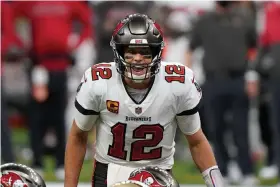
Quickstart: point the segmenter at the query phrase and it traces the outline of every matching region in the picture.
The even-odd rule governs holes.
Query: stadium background
[[[184,62],[184,54],[188,47],[189,37],[192,27],[196,20],[207,11],[214,9],[215,3],[212,1],[175,1],[165,2],[161,1],[149,2],[137,2],[130,7],[141,7],[141,11],[145,11],[161,25],[166,30],[171,27],[181,33],[175,40],[167,36],[175,33],[168,33],[166,38],[167,45],[164,58],[169,61],[179,61]],[[3,74],[5,78],[3,84],[5,91],[8,105],[7,110],[9,118],[8,123],[11,128],[12,148],[16,156],[17,162],[30,164],[32,159],[32,154],[28,132],[28,127],[26,123],[27,96],[30,91],[26,70],[30,63],[30,59],[26,56],[22,59],[18,60],[18,63],[5,63],[5,70]],[[108,43],[103,43],[102,36],[103,32],[100,27],[102,21],[107,21],[102,16],[107,8],[101,9],[103,1],[87,2],[87,4],[93,13],[93,16],[91,21],[94,32],[92,37],[88,40],[95,42],[85,45],[86,50],[82,47],[76,50],[72,55],[77,59],[76,66],[86,66],[78,63],[84,59],[83,54],[88,50],[92,53],[88,56],[89,63],[94,64],[105,60],[113,55],[105,55],[111,53]],[[185,146],[185,140],[179,134],[177,150],[183,150],[176,154],[176,162],[174,168],[174,173],[176,177],[181,184],[203,184],[203,181],[191,158],[190,154]],[[250,141],[252,157],[256,166],[255,172],[256,176],[263,164],[263,160],[266,155],[266,149],[260,139],[258,122],[257,120],[258,112],[255,107],[256,105],[253,100],[250,112]],[[52,156],[53,148],[56,143],[56,139],[51,128],[47,133],[44,139],[44,143],[46,147],[46,155],[44,158],[44,178],[50,184],[47,186],[61,186],[54,174],[54,161]],[[31,45],[30,24],[26,19],[21,18],[16,23],[17,32],[19,36],[23,41],[26,48]],[[88,150],[81,175],[80,180],[85,183],[90,182],[92,171],[92,160],[91,162],[93,147],[89,142]],[[73,104],[73,94],[83,73],[72,70],[69,70],[69,80],[68,84],[69,88],[69,103]],[[201,61],[204,51],[200,49],[195,51],[194,65],[193,69],[199,82],[203,84],[204,76],[201,67]],[[256,13],[256,29],[260,32],[262,24],[262,2],[253,2]],[[251,2],[244,1],[240,8],[245,10],[245,13],[252,11]],[[266,180],[261,179],[262,185],[271,185],[276,184],[277,178]],[[129,12],[133,9],[128,8],[128,2],[117,2],[122,4],[123,12]],[[231,169],[233,175],[238,176],[238,169],[233,161]],[[71,108],[66,111],[67,125],[67,131],[69,128],[69,114],[71,117]],[[229,150],[234,156],[235,152],[235,147],[231,145],[232,140],[229,138]],[[79,24],[76,24],[73,30],[79,30]],[[195,187],[195,185],[189,185],[188,187]],[[107,7],[112,5],[103,5]]]

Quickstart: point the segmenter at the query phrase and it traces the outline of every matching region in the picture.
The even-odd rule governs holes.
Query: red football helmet
[[[1,187],[46,187],[45,183],[41,176],[32,169],[22,164],[9,163],[7,164],[1,165]]]
[[[139,181],[143,183],[148,186],[153,187],[178,187],[179,185],[178,183],[173,177],[170,173],[165,170],[155,167],[149,166],[147,167],[140,168],[134,171],[130,174],[129,180],[135,181]]]

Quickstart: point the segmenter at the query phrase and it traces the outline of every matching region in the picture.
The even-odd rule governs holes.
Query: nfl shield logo
[[[142,107],[139,107],[135,108],[135,113],[138,114],[142,113]]]
[[[142,39],[136,39],[135,42],[137,44],[142,44]]]

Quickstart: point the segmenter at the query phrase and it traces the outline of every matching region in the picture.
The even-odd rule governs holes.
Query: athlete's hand
[[[40,103],[45,102],[49,96],[49,91],[47,85],[33,85],[32,90],[32,94],[35,100]]]

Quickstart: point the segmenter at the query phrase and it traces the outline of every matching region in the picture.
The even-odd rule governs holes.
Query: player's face
[[[132,79],[143,79],[148,78],[150,71],[150,65],[152,61],[152,53],[150,48],[148,47],[139,47],[132,46],[125,48],[124,59],[126,63],[130,64],[131,65],[127,67],[127,72],[126,70],[127,76],[134,78]]]

